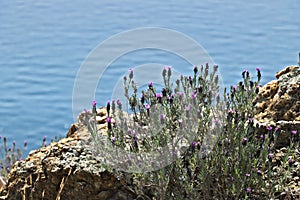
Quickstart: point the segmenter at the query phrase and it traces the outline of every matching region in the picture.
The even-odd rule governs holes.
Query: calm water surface
[[[263,75],[263,83],[272,80],[276,71],[287,65],[295,64],[299,61],[297,55],[300,50],[300,20],[299,16],[300,4],[298,0],[281,0],[225,1],[221,0],[163,1],[154,0],[141,2],[137,0],[125,1],[81,1],[77,0],[69,1],[59,1],[11,0],[13,1],[0,1],[0,135],[7,136],[10,141],[14,139],[21,144],[26,139],[31,149],[39,147],[45,134],[49,139],[57,135],[64,135],[73,120],[72,113],[72,98],[73,86],[77,71],[89,52],[108,37],[126,30],[143,27],[162,27],[176,30],[191,37],[204,47],[213,59],[219,66],[225,85],[234,84],[240,80],[240,73],[245,68],[255,73],[255,67],[261,67]],[[127,68],[150,62],[166,63],[173,66],[182,66],[187,64],[176,58],[154,51],[133,52],[116,61],[113,65]],[[111,87],[115,82],[116,77],[120,77],[119,70],[115,67],[106,73],[107,85],[100,84],[96,94],[96,99],[103,103],[109,98]]]

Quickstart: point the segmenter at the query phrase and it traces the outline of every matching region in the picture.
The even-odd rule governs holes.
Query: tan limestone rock
[[[261,131],[266,130],[266,127],[270,126],[278,128],[278,137],[276,143],[277,147],[285,146],[289,144],[292,130],[297,130],[300,135],[300,66],[289,66],[284,69],[276,74],[277,79],[270,82],[261,88],[254,102],[255,110],[256,113],[254,119],[263,127]]]

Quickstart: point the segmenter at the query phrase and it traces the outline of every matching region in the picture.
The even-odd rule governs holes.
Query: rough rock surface
[[[79,124],[73,124],[67,134],[67,138],[62,139],[58,142],[53,142],[48,146],[31,152],[25,160],[16,163],[10,173],[7,185],[0,193],[0,199],[11,199],[15,200],[22,199],[35,199],[56,200],[60,199],[64,200],[89,199],[89,200],[96,199],[104,200],[135,199],[136,195],[129,189],[125,187],[119,179],[107,171],[102,167],[101,162],[97,157],[93,156],[90,150],[81,141],[90,136],[86,127],[80,119],[83,115],[79,115]],[[106,129],[105,123],[106,113],[105,109],[98,109],[98,114],[97,119],[98,123],[98,129],[102,130]]]
[[[300,133],[300,66],[289,66],[284,69],[276,74],[277,79],[270,82],[261,88],[257,97],[254,102],[256,111],[255,119],[266,132],[266,127],[271,126],[274,131],[277,126],[278,130],[278,137],[275,144],[276,147],[281,147],[286,146],[289,144],[291,136],[291,131],[296,130]]]

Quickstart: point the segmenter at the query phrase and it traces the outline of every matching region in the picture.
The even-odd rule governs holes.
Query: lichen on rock
[[[277,139],[275,145],[277,147],[281,147],[289,145],[291,133],[292,130],[300,130],[300,70],[299,66],[289,66],[284,69],[276,74],[277,79],[270,82],[261,88],[254,102],[255,110],[255,119],[259,125],[265,129],[269,126],[277,127],[279,131]]]

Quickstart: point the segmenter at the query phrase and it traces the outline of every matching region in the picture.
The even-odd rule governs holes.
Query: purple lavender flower
[[[153,82],[152,81],[148,83],[149,90],[150,89],[154,88],[153,87]]]
[[[212,98],[212,92],[211,88],[208,92],[208,99],[211,100]]]
[[[246,191],[248,194],[252,192],[252,191],[251,187],[247,187],[246,190]]]
[[[128,70],[130,71],[129,78],[132,79],[133,77],[133,69],[131,68]]]
[[[114,136],[111,140],[112,144],[115,144],[116,140],[116,138]]]
[[[260,68],[256,68],[257,72],[258,81],[260,81],[261,77],[261,73]]]
[[[191,106],[189,105],[188,104],[185,108],[186,111],[190,111],[191,110]]]
[[[188,76],[188,79],[191,86],[193,85],[193,80],[191,76]]]
[[[162,76],[165,77],[167,73],[167,68],[168,70],[167,66],[164,66],[163,73],[162,71]]]
[[[247,178],[251,176],[249,175],[251,174],[247,173],[245,175]]]
[[[167,91],[164,87],[162,90],[162,96],[165,97],[167,96]]]
[[[146,104],[145,107],[148,111],[150,109],[150,105],[148,104]]]
[[[180,100],[181,100],[183,96],[183,92],[177,92],[177,96],[178,95]]]
[[[191,96],[193,99],[197,97],[197,90],[194,90]]]
[[[249,122],[252,123],[254,123],[254,118],[252,117],[253,118],[249,118]]]
[[[181,74],[180,78],[181,80],[182,81],[183,81],[184,77],[185,76]]]
[[[170,104],[172,104],[174,100],[174,94],[171,94],[170,100]]]
[[[117,103],[117,104],[120,108],[122,105],[122,104],[120,100],[118,98]]]
[[[271,131],[273,129],[272,126],[268,126],[267,129],[269,131]]]
[[[170,66],[168,66],[168,77],[170,77],[172,73],[171,70],[172,67]]]
[[[274,156],[274,154],[270,153],[268,155],[269,160],[270,158],[271,160]]]
[[[111,119],[108,117],[107,116],[106,123],[107,121],[108,130],[111,130],[112,128],[111,123]]]
[[[194,69],[194,73],[197,74],[198,70],[198,68],[195,64]]]
[[[214,81],[214,82],[217,86],[219,80],[219,76],[217,75],[216,74]]]
[[[97,112],[96,107],[97,103],[94,99],[92,102],[93,109],[92,107],[92,113],[97,114]]]
[[[156,97],[158,101],[158,103],[162,103],[162,94],[158,93],[157,92]]]
[[[196,148],[197,142],[193,141],[191,145],[194,150],[195,146]]]
[[[203,92],[203,88],[204,87],[200,86],[197,88],[199,93],[201,94]]]
[[[170,96],[166,96],[167,101],[169,104],[171,99]]]
[[[183,120],[182,119],[178,119],[178,123],[181,128],[182,125]]]
[[[246,145],[248,140],[249,139],[245,137],[244,139],[243,137],[242,144],[245,145]]]
[[[215,73],[218,69],[218,65],[214,65],[214,71]]]
[[[112,109],[114,113],[115,107],[115,100],[113,98],[112,103]]]
[[[255,93],[258,94],[259,92],[259,90],[260,86],[256,86]]]
[[[245,78],[245,73],[249,73],[248,70],[244,69],[242,73],[243,78]]]
[[[131,130],[130,134],[135,136],[136,134],[135,130]]]
[[[186,115],[186,117],[189,118],[190,117],[190,113],[191,107],[192,106],[188,105],[185,107]]]
[[[292,135],[296,135],[297,134],[297,130],[293,130],[291,131]]]
[[[264,140],[262,139],[264,139],[264,135],[262,133],[260,136],[260,139]]]
[[[262,171],[261,170],[257,170],[257,173],[260,177],[262,175]]]
[[[191,96],[193,104],[196,105],[196,102],[197,92],[194,91],[192,95]]]
[[[220,94],[218,92],[216,98],[217,103],[221,102],[220,101]]]
[[[251,88],[253,88],[254,84],[254,82],[253,81],[249,81],[250,87]]]
[[[292,157],[290,157],[288,161],[290,168],[294,163],[294,161]]]
[[[166,116],[164,114],[160,114],[160,120],[161,124],[164,124],[165,118]]]
[[[109,116],[110,108],[110,101],[108,99],[106,107],[107,113]]]
[[[143,105],[145,101],[145,97],[143,92],[141,98],[141,102]]]

